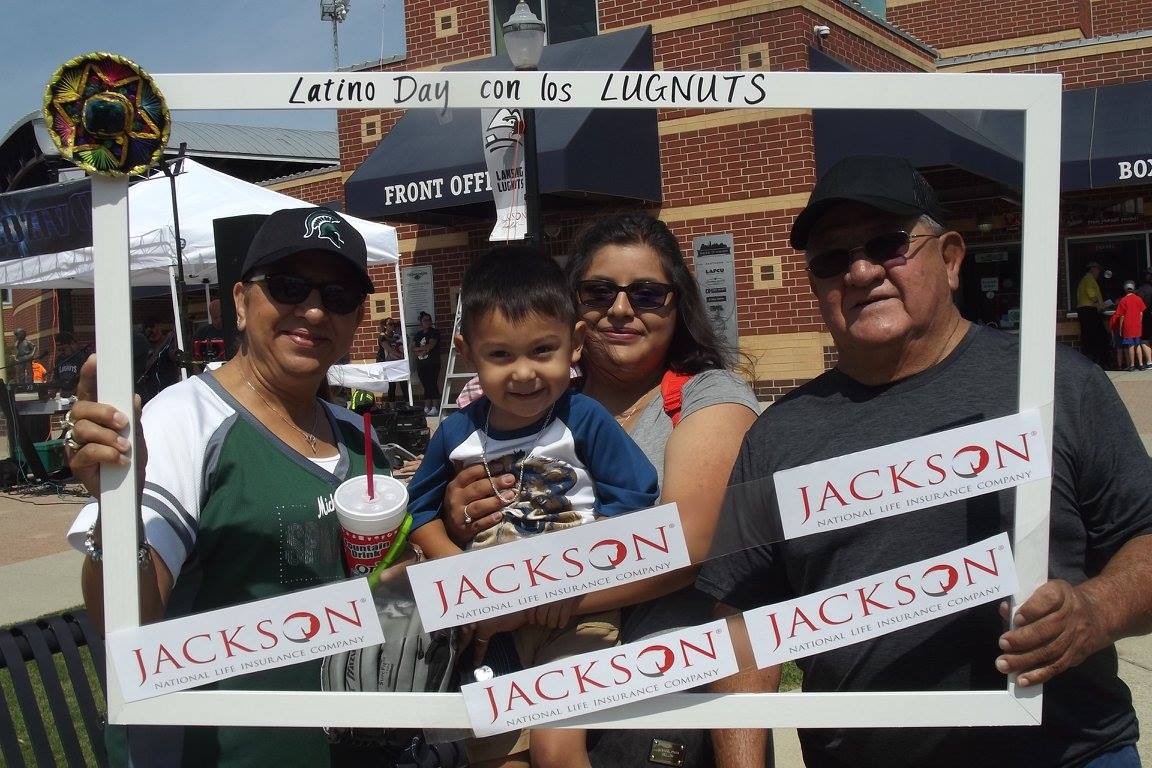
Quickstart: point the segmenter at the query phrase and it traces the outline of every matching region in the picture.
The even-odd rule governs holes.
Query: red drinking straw
[[[367,493],[369,499],[374,499],[374,479],[372,449],[372,432],[373,428],[370,411],[363,412],[364,426],[364,444],[365,466],[367,481]]]

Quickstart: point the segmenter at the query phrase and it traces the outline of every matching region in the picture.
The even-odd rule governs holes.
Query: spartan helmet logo
[[[316,237],[327,240],[334,246],[338,248],[344,248],[344,240],[340,230],[340,220],[331,214],[319,212],[306,217],[304,238]]]
[[[522,134],[520,112],[514,109],[500,108],[486,127],[484,138],[484,144],[487,152],[492,152],[504,148],[510,147],[518,143]]]

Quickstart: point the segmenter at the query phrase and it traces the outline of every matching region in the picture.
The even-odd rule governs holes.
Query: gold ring
[[[71,430],[65,432],[64,443],[66,447],[74,452],[80,450],[83,445],[73,437]]]
[[[471,517],[468,512],[470,502],[465,505],[463,512],[463,520],[466,525],[470,525],[473,523],[473,519]]]
[[[73,420],[73,414],[72,409],[68,410],[63,418],[62,423],[66,430],[70,432],[75,427],[75,423]]]

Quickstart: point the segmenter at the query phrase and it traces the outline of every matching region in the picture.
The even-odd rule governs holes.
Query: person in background
[[[196,361],[205,363],[222,361],[227,358],[222,325],[222,312],[220,299],[213,299],[209,302],[208,309],[209,321],[197,329],[193,336],[193,357]]]
[[[36,354],[37,348],[36,344],[27,338],[27,332],[22,328],[16,328],[13,333],[15,344],[13,370],[13,380],[19,384],[32,383],[32,361]]]
[[[422,311],[419,315],[420,328],[414,336],[414,353],[416,357],[416,370],[422,386],[424,399],[424,412],[426,416],[436,416],[439,411],[441,396],[439,381],[440,365],[440,358],[438,349],[440,340],[440,331],[434,327],[432,315]]]
[[[46,382],[47,370],[46,368],[40,361],[33,361],[31,365],[32,379],[32,383],[42,383]]]
[[[697,283],[688,268],[678,240],[665,223],[644,213],[621,213],[592,221],[576,239],[565,271],[570,291],[588,331],[580,363],[584,374],[583,393],[599,401],[634,439],[658,471],[661,502],[677,503],[692,561],[697,564],[707,557],[732,466],[743,436],[760,410],[749,385],[732,370],[735,355],[723,345],[706,313]],[[763,765],[772,752],[764,731],[730,730],[708,732],[698,729],[658,728],[593,732],[589,738],[590,762],[598,768],[649,768],[654,739],[661,739],[685,768],[703,768]],[[692,587],[698,564],[687,568],[573,599],[568,607],[576,616],[623,608],[622,642],[633,642],[659,633],[712,621],[712,599]],[[502,506],[481,466],[461,470],[446,490],[443,519],[453,540],[461,546],[503,519]],[[721,681],[713,690],[737,692],[764,691],[770,683],[767,673],[753,672]],[[495,476],[494,485],[503,492],[516,486],[514,474]]]
[[[1146,345],[1152,342],[1152,270],[1145,270],[1143,274],[1143,278],[1137,288],[1136,291],[1140,298],[1144,303],[1146,308],[1142,320],[1142,329],[1141,338]]]
[[[400,361],[404,359],[402,331],[400,322],[397,318],[391,317],[381,321],[379,327],[378,346],[376,356],[376,362]],[[398,386],[402,382],[390,381],[387,396],[387,403],[395,402]]]
[[[71,332],[64,331],[57,334],[55,338],[55,352],[56,356],[52,378],[61,396],[68,397],[73,395],[80,377],[80,370],[86,356],[86,349],[80,349],[76,343],[74,336]]]
[[[1117,304],[1109,323],[1113,331],[1119,338],[1119,344],[1124,356],[1121,366],[1128,371],[1149,369],[1152,365],[1147,346],[1143,344],[1141,337],[1143,326],[1143,318],[1147,307],[1136,292],[1136,287],[1134,281],[1126,281],[1123,286],[1124,295]]]
[[[1108,352],[1110,345],[1103,315],[1104,301],[1098,280],[1101,270],[1099,263],[1093,261],[1088,263],[1084,274],[1078,284],[1076,294],[1076,308],[1080,331],[1080,348],[1082,353],[1091,360],[1104,368],[1108,367]]]

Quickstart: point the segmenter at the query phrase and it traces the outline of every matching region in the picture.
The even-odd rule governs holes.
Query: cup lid
[[[382,511],[393,512],[407,507],[408,495],[406,486],[391,476],[383,475],[374,475],[374,499],[376,509],[370,513],[355,508],[367,501],[366,490],[366,476],[359,476],[350,478],[342,483],[334,493],[334,500],[345,516],[376,519]]]

